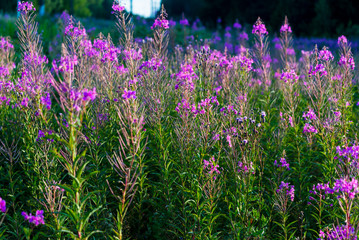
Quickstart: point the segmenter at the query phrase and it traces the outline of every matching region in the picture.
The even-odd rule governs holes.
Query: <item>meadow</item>
[[[277,33],[268,33],[265,23],[260,18],[251,26],[242,26],[238,21],[227,27],[210,32],[197,20],[191,24],[184,16],[178,23],[170,19],[163,6],[156,20],[133,19],[116,1],[112,7],[113,29],[108,29],[108,22],[98,21],[95,28],[86,29],[82,23],[64,12],[56,21],[41,19],[39,26],[35,8],[31,2],[19,2],[19,18],[0,19],[2,23],[0,48],[0,239],[117,239],[289,239],[356,240],[359,228],[358,199],[359,155],[358,134],[359,98],[354,53],[359,44],[341,35],[336,40],[318,39],[293,39],[292,27],[286,17]]]

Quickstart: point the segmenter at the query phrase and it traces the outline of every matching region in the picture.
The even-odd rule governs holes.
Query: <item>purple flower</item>
[[[292,202],[294,201],[294,198],[295,190],[293,185],[289,185],[289,183],[285,183],[284,181],[281,181],[281,183],[278,189],[276,190],[278,194],[284,190],[287,196],[289,196]]]
[[[76,39],[80,38],[81,37],[85,37],[87,36],[86,29],[81,29],[80,27],[76,27],[72,25],[72,23],[68,25],[67,25],[64,31],[64,33],[66,36],[70,36],[75,38]]]
[[[168,29],[169,27],[169,21],[165,19],[161,19],[157,18],[152,26],[151,29],[154,29],[158,27],[159,28]]]
[[[41,224],[45,224],[44,219],[43,212],[45,211],[41,210],[37,210],[35,215],[34,217],[31,213],[29,214],[25,213],[27,212],[22,212],[22,217],[23,215],[24,219],[28,221],[36,226],[40,225]]]
[[[282,25],[280,29],[280,33],[286,33],[284,32],[291,33],[292,33],[291,26],[290,28],[289,24],[285,24],[283,25]]]
[[[347,57],[343,55],[342,55],[339,60],[338,63],[339,66],[343,66],[352,69],[350,70],[354,70],[355,68],[355,63],[353,57],[349,56],[350,57]]]
[[[31,11],[36,11],[35,7],[34,7],[32,2],[19,2],[18,5],[18,12],[21,12],[21,14],[26,14]]]
[[[236,22],[233,24],[233,28],[237,29],[241,29],[242,27],[240,23],[239,23],[237,19]]]
[[[253,28],[252,33],[259,36],[267,35],[268,33],[265,26],[259,17],[258,19],[254,25],[253,24]]]
[[[193,66],[189,64],[185,64],[187,65],[182,65],[181,69],[179,73],[174,76],[176,76],[176,80],[178,83],[175,87],[176,90],[177,88],[178,90],[179,86],[184,86],[184,88],[190,91],[193,91],[194,89],[194,80],[198,79],[198,77],[194,71],[193,68]]]
[[[316,116],[315,111],[314,113],[313,109],[309,108],[310,109],[306,112],[303,112],[303,113],[302,117],[306,120],[316,120],[317,117]]]
[[[356,194],[359,193],[358,184],[358,179],[357,181],[354,177],[352,180],[342,179],[337,179],[334,185],[333,190],[336,192],[340,192],[342,193],[350,199],[354,199]]]
[[[48,110],[52,109],[51,108],[51,101],[50,94],[48,93],[46,93],[46,95],[41,97],[41,99],[40,99],[42,104],[45,105]]]
[[[283,168],[287,168],[285,169],[290,170],[289,163],[287,163],[285,158],[281,158],[279,163],[278,165],[277,160],[275,160],[274,165],[278,167],[278,168],[282,167]]]
[[[228,135],[227,134],[226,139],[228,143],[230,148],[234,147],[232,145],[231,137],[232,136]]]
[[[21,101],[21,105],[24,107],[28,107],[28,105],[29,99],[27,97],[23,98],[23,100]]]
[[[2,49],[6,52],[7,52],[11,49],[14,49],[13,43],[12,45],[11,42],[5,38],[4,37],[0,37],[0,49]]]
[[[183,26],[188,26],[189,24],[188,20],[184,18],[185,19],[182,19],[178,22]]]
[[[291,71],[282,72],[281,77],[280,75],[280,80],[281,80],[286,83],[288,82],[289,83],[296,83],[298,81],[299,77],[294,70],[289,70]]]
[[[52,64],[53,66],[53,70],[56,72],[66,72],[70,73],[74,72],[74,68],[77,64],[78,66],[78,59],[76,55],[72,56],[68,56],[62,57],[61,58],[59,61],[53,60]],[[57,65],[59,62],[59,66]]]
[[[119,13],[120,13],[125,10],[125,7],[124,6],[120,6],[119,2],[118,4],[117,1],[114,1],[112,7],[113,11],[111,12],[112,14]]]
[[[219,174],[220,174],[220,173],[219,169],[218,171],[219,165],[216,164],[215,159],[213,156],[209,161],[205,160],[203,160],[203,169],[208,171],[206,172],[208,173],[205,173],[211,176],[215,174],[213,173]],[[216,179],[216,176],[213,176],[214,179]]]
[[[97,96],[96,89],[94,86],[93,90],[90,90],[84,89],[82,93],[83,95],[83,101],[86,102],[92,100],[92,101],[95,100],[96,96]]]
[[[332,61],[334,58],[333,54],[328,50],[326,49],[324,49],[320,51],[318,57],[320,59],[326,61]]]
[[[347,38],[343,35],[339,37],[338,38],[338,44],[339,46],[347,44],[348,42]]]
[[[6,212],[6,201],[1,198],[0,199],[0,211],[4,213]]]
[[[328,72],[326,70],[324,65],[320,64],[316,65],[315,67],[311,66],[310,67],[309,74],[313,76],[315,76],[318,72],[321,78],[322,77],[328,75]]]
[[[313,126],[308,123],[306,123],[303,130],[303,133],[318,133],[318,130]]]
[[[133,98],[131,99],[136,99],[136,91],[132,91],[125,89],[123,94],[122,95],[123,99],[129,99]]]

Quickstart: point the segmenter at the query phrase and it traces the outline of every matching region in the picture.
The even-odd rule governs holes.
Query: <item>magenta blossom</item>
[[[169,21],[165,19],[161,19],[157,18],[152,26],[151,29],[154,29],[158,27],[159,28],[168,29],[169,27]]]
[[[25,213],[27,212],[22,212],[22,217],[23,215],[24,219],[29,221],[29,223],[31,223],[35,225],[36,226],[40,225],[41,224],[45,224],[44,220],[44,216],[43,215],[44,211],[42,210],[38,210],[37,209],[36,214],[34,217],[31,213],[29,214]]]
[[[21,12],[21,14],[26,14],[31,11],[36,11],[35,7],[34,7],[32,2],[19,2],[18,5],[18,12]]]
[[[0,199],[0,211],[4,213],[6,212],[6,201],[1,198]]]
[[[112,14],[119,13],[120,13],[125,10],[125,7],[124,6],[120,6],[120,4],[119,4],[115,1],[112,6],[113,11],[111,12]]]
[[[129,99],[133,98],[131,99],[136,99],[136,91],[132,91],[125,89],[123,94],[122,95],[123,99]]]

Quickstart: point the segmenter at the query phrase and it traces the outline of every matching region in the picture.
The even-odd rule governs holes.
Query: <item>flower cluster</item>
[[[205,160],[203,160],[203,170],[207,170],[206,174],[210,176],[214,175],[215,174],[220,174],[220,171],[218,170],[219,166],[220,165],[216,164],[215,159],[213,156],[209,161]],[[213,176],[214,181],[216,178],[216,176]]]
[[[320,51],[318,55],[318,58],[324,61],[332,61],[334,58],[333,54],[328,50],[326,49],[324,49]]]
[[[343,226],[337,226],[336,228],[328,230],[325,232],[322,230],[320,230],[319,235],[319,239],[317,240],[357,240],[358,238],[357,239],[355,228],[350,225],[349,226],[345,225],[341,225]]]
[[[319,183],[315,185],[313,185],[312,190],[311,190],[308,192],[314,195],[318,195],[320,199],[325,199],[326,195],[335,193],[334,192],[333,189],[332,190],[329,186],[329,183],[323,184]],[[309,196],[309,200],[308,204],[312,204],[313,203],[309,201],[316,201],[316,199],[311,196]]]
[[[290,197],[290,199],[293,203],[294,200],[294,197],[295,189],[293,185],[289,185],[289,183],[285,183],[284,181],[281,181],[281,183],[279,187],[276,191],[278,193],[285,191],[286,195]]]
[[[139,47],[136,51],[136,49],[125,50],[123,51],[124,55],[124,60],[131,60],[135,61],[140,60],[143,58],[142,51],[141,47],[140,49]]]
[[[124,94],[123,92],[122,97],[124,100],[131,99],[136,99],[136,91],[132,91],[130,90],[124,89]]]
[[[344,45],[346,45],[348,42],[347,38],[343,35],[339,37],[338,38],[338,44],[339,46]]]
[[[278,167],[279,168],[287,168],[285,169],[290,170],[289,162],[288,164],[285,158],[281,158],[278,164],[277,160],[274,161],[274,166]]]
[[[36,10],[32,2],[19,2],[18,5],[18,12],[20,12],[22,14],[26,14],[31,11],[36,11]]]
[[[67,36],[73,37],[75,39],[82,38],[80,37],[85,37],[87,36],[86,29],[80,27],[76,27],[71,23],[68,25],[67,25],[64,31],[64,34]]]
[[[267,35],[268,33],[268,32],[265,26],[261,20],[259,18],[253,26],[252,33],[259,36]]]
[[[309,108],[309,109],[307,112],[303,112],[302,118],[303,116],[304,120],[316,120],[317,118],[317,117],[314,111],[312,110],[314,109]]]
[[[125,10],[125,7],[120,5],[120,4],[115,1],[115,3],[114,1],[112,7],[113,11],[110,13],[114,14],[117,13],[120,13]]]
[[[168,29],[169,27],[169,21],[165,19],[161,19],[157,18],[156,20],[155,18],[155,21],[152,26],[151,29],[154,29],[158,27],[159,28]]]
[[[198,77],[194,71],[193,68],[193,66],[189,64],[185,64],[184,66],[183,64],[180,71],[177,75],[176,73],[176,78],[177,84],[175,85],[175,89],[178,89],[180,85],[181,86],[184,86],[184,88],[190,91],[193,91],[194,89],[194,80],[198,79]]]
[[[339,66],[343,66],[352,69],[350,70],[354,70],[355,68],[355,63],[353,57],[349,56],[351,57],[347,57],[343,55],[342,55],[339,60],[338,63]]]
[[[240,66],[241,69],[247,72],[249,72],[253,70],[253,66],[252,66],[254,62],[255,61],[251,58],[244,55],[239,55],[241,56],[234,57],[234,60],[239,62]]]
[[[308,123],[306,123],[303,129],[303,133],[316,133],[314,134],[318,133],[318,130],[313,126]]]
[[[7,52],[11,49],[14,49],[14,47],[12,43],[10,41],[3,37],[0,37],[0,49],[5,50],[3,51]]]
[[[27,212],[22,212],[22,217],[23,215],[24,219],[28,221],[36,226],[40,225],[41,224],[45,224],[44,217],[43,215],[44,211],[42,210],[37,210],[35,215],[34,217],[31,213],[29,214],[25,213]]]
[[[184,18],[185,19],[182,19],[178,22],[183,26],[189,26],[189,24],[188,20]]]
[[[356,194],[359,193],[358,184],[358,179],[357,181],[354,177],[352,180],[342,179],[337,179],[334,185],[333,190],[333,191],[338,193],[342,193],[344,197],[349,197],[349,199],[354,199]]]
[[[315,67],[311,66],[310,67],[309,74],[313,76],[315,76],[318,72],[320,76],[320,77],[327,76],[328,74],[328,73],[324,65],[322,64],[317,64]]]
[[[0,199],[0,211],[4,213],[6,212],[6,201],[1,198]]]
[[[296,83],[298,81],[299,77],[293,69],[288,71],[282,72],[282,73],[280,77],[280,81],[281,80],[286,83]]]
[[[253,163],[254,162],[250,162],[249,164],[242,163],[244,162],[239,161],[238,164],[238,170],[236,170],[240,173],[241,172],[245,174],[248,174],[250,172],[253,174],[255,174]]]
[[[359,160],[359,145],[356,145],[352,146],[343,148],[339,146],[337,146],[336,151],[339,156],[344,158],[350,162],[354,160]]]
[[[290,24],[285,24],[283,25],[282,25],[280,29],[280,33],[292,33],[292,30],[290,26],[288,25]]]
[[[74,56],[69,56],[61,57],[61,59],[59,61],[53,60],[52,64],[53,68],[53,69],[56,73],[60,72],[65,73],[72,73],[74,72],[74,68],[77,64],[78,66],[78,59],[76,55],[72,55]]]

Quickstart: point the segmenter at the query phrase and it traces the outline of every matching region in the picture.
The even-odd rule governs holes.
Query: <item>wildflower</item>
[[[310,109],[306,112],[303,112],[303,113],[302,117],[306,120],[316,120],[316,115],[314,111],[312,110],[314,109],[308,108]]]
[[[131,99],[136,99],[136,91],[132,91],[125,89],[123,94],[122,95],[123,99],[129,99],[133,98]]]
[[[253,24],[253,28],[252,33],[259,36],[267,35],[268,33],[265,26],[260,18],[258,18],[258,19],[254,25]]]
[[[311,66],[310,67],[309,74],[313,76],[315,76],[318,72],[321,78],[322,77],[328,75],[328,72],[326,70],[324,65],[320,64],[316,65],[315,67]]]
[[[308,123],[306,123],[303,130],[303,133],[318,133],[318,130],[313,126]]]
[[[232,148],[232,144],[231,137],[230,135],[227,135],[226,139],[228,143],[230,148]]]
[[[280,80],[281,80],[286,83],[288,82],[291,83],[296,83],[298,81],[299,77],[294,70],[289,70],[291,71],[282,72],[281,77],[280,75]]]
[[[188,26],[189,24],[188,20],[184,18],[185,19],[182,19],[178,22],[183,26]]]
[[[125,10],[125,7],[124,6],[120,6],[120,4],[115,1],[114,1],[112,6],[113,12],[112,10],[111,14],[120,13]]]
[[[239,39],[246,40],[250,39],[249,38],[247,33],[245,32],[243,32],[239,34]]]
[[[292,33],[291,26],[290,28],[289,24],[285,23],[287,24],[282,25],[280,29],[280,33],[286,33],[284,32],[291,33]]]
[[[334,185],[333,190],[336,192],[340,192],[342,193],[350,199],[354,199],[356,194],[359,193],[358,184],[358,179],[357,181],[354,177],[352,180],[341,179],[337,179]]]
[[[77,64],[78,66],[78,59],[76,55],[72,56],[68,56],[62,57],[61,58],[58,62],[54,59],[52,63],[53,69],[56,73],[60,72],[70,73],[74,72],[74,68]],[[59,62],[59,66],[57,65]]]
[[[343,55],[340,58],[339,62],[338,60],[338,65],[340,66],[344,66],[353,70],[355,69],[355,64],[354,60],[352,56],[347,57]]]
[[[18,3],[18,12],[21,12],[21,14],[26,14],[31,11],[36,11],[35,7],[34,7],[32,2],[23,2],[23,1]]]
[[[0,211],[4,213],[6,212],[6,201],[1,198],[0,199]]]
[[[77,39],[81,37],[85,37],[87,36],[86,29],[81,29],[80,27],[76,27],[71,23],[68,25],[67,25],[64,31],[64,34],[67,36],[74,37],[74,39]]]
[[[38,210],[37,209],[36,214],[34,217],[31,213],[29,214],[25,213],[27,212],[22,212],[22,216],[23,216],[25,220],[29,221],[29,223],[33,223],[36,227],[37,226],[41,224],[45,224],[44,219],[43,212],[45,211],[41,210]]]
[[[203,160],[203,169],[206,170],[207,170],[207,174],[211,176],[215,174],[220,174],[220,171],[218,170],[219,166],[220,165],[216,164],[215,159],[213,156],[209,161],[205,160]],[[216,178],[216,176],[213,176],[214,181]]]
[[[93,89],[94,90],[90,90],[84,89],[82,93],[83,95],[83,101],[86,102],[90,100],[93,100],[91,101],[95,100],[95,99],[97,95],[95,86]]]
[[[348,42],[347,38],[343,35],[339,37],[338,38],[338,45],[344,45],[348,43]]]
[[[183,85],[185,89],[192,91],[194,90],[194,80],[198,79],[198,77],[194,71],[193,68],[193,66],[189,64],[185,64],[187,65],[182,65],[181,69],[179,73],[174,76],[176,76],[176,80],[178,83],[177,85],[176,83],[175,89],[178,89],[180,85]]]
[[[242,27],[240,23],[239,23],[237,19],[236,22],[233,24],[233,28],[237,29],[241,29]]]
[[[326,49],[324,49],[320,51],[318,57],[320,59],[326,61],[332,61],[334,58],[333,54],[328,50]]]
[[[279,163],[278,165],[277,160],[275,160],[274,165],[278,167],[278,168],[282,167],[283,168],[287,168],[285,169],[290,170],[289,163],[287,163],[285,158],[281,158]]]
[[[13,44],[9,43],[11,42],[9,41],[5,38],[4,37],[0,37],[0,49],[2,49],[6,52],[7,52],[11,49],[15,49],[14,48]]]
[[[293,185],[289,185],[289,183],[286,183],[282,181],[279,187],[276,191],[278,193],[283,192],[281,191],[285,190],[286,195],[289,196],[292,202],[294,201],[294,196],[295,190]]]
[[[21,105],[24,107],[28,107],[28,105],[29,99],[27,97],[23,98],[23,100],[21,101]]]
[[[169,21],[165,19],[161,19],[157,18],[152,26],[151,29],[154,29],[158,27],[159,28],[168,29],[169,27]]]

